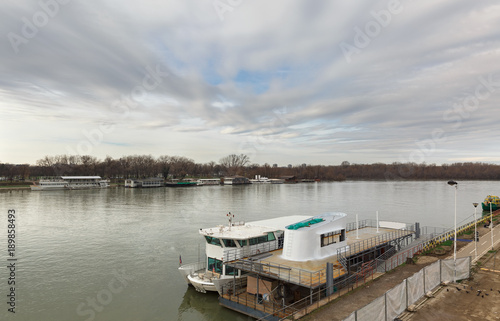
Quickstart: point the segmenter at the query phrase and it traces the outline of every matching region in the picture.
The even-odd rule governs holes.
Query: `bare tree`
[[[247,155],[243,154],[238,155],[234,154],[231,154],[222,158],[221,158],[219,162],[222,167],[226,171],[227,175],[238,175],[242,174],[242,172],[243,168],[251,161]]]
[[[175,179],[176,178],[183,178],[187,175],[194,175],[195,164],[194,160],[181,156],[173,156],[170,158],[171,172]]]

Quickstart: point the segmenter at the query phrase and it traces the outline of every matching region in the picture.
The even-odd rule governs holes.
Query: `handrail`
[[[371,248],[378,245],[382,244],[400,237],[413,234],[413,231],[402,229],[386,233],[357,242],[350,245],[347,245],[337,249],[337,258],[340,258],[339,261],[358,253]]]
[[[234,261],[235,260],[260,254],[283,248],[282,242],[277,239],[272,241],[271,241],[253,245],[248,246],[250,247],[236,248],[232,249],[224,252],[224,262]]]
[[[423,243],[423,251],[426,251],[437,246],[437,245],[450,239],[454,238],[454,234],[455,232],[454,227],[446,230],[442,233],[424,242]],[[475,221],[474,220],[457,227],[457,234],[469,229],[473,229]],[[489,215],[482,218],[478,219],[476,223],[480,224],[490,219]],[[500,212],[493,215],[498,216]]]

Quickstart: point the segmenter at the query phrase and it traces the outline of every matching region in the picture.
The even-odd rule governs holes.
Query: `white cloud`
[[[499,49],[500,6],[493,1],[401,1],[397,11],[380,22],[375,16],[392,11],[390,1],[358,2],[335,1],[323,2],[297,1],[245,1],[225,13],[223,22],[210,1],[144,1],[140,3],[108,0],[95,4],[74,0],[63,6],[28,38],[23,33],[26,23],[44,12],[38,1],[5,2],[0,18],[4,44],[0,49],[0,110],[3,135],[14,129],[13,123],[22,123],[25,131],[22,139],[11,134],[0,146],[1,161],[32,162],[46,154],[67,153],[63,145],[85,139],[81,133],[102,123],[113,123],[117,128],[103,140],[117,143],[112,157],[138,153],[137,146],[146,154],[184,154],[202,163],[239,150],[244,142],[258,144],[252,155],[255,162],[332,163],[345,160],[362,163],[408,160],[420,141],[433,139],[432,133],[440,129],[446,139],[435,140],[435,148],[424,156],[427,163],[475,159],[499,160],[500,156],[477,141],[498,135],[500,84]],[[363,37],[366,43],[351,54],[349,63],[339,44],[353,45]],[[485,78],[490,87],[481,92],[488,97],[468,107]],[[8,36],[15,33],[26,40],[13,47]],[[95,147],[96,156],[103,158],[110,149]],[[145,80],[157,68],[155,86]],[[175,138],[175,143],[160,139],[161,135]],[[36,143],[26,137],[36,137]]]

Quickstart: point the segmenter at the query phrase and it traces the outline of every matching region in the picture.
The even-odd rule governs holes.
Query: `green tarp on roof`
[[[293,230],[297,230],[303,227],[308,227],[311,225],[322,222],[324,220],[320,218],[316,218],[316,219],[309,220],[304,222],[301,222],[287,226],[287,229]]]

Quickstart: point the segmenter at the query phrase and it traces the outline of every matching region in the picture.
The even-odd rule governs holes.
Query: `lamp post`
[[[455,186],[455,206],[454,225],[454,262],[456,267],[456,245],[457,239],[456,241],[457,235],[456,217],[457,215],[457,193],[458,183],[454,181],[451,180],[447,183],[451,186]]]
[[[474,236],[474,240],[475,248],[474,250],[475,254],[475,258],[477,258],[477,223],[476,214],[478,203],[476,202],[474,202],[473,205],[475,207],[474,216],[475,223]]]

